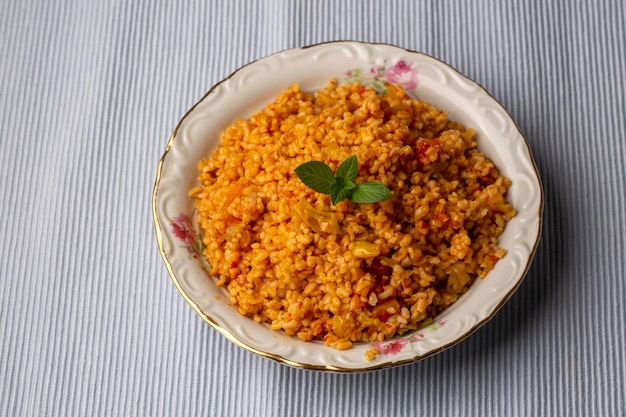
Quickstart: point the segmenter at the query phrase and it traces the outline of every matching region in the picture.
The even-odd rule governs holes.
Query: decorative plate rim
[[[204,321],[237,346],[256,354],[293,367],[312,370],[350,373],[371,371],[413,363],[443,351],[467,338],[480,327],[493,318],[519,287],[527,274],[531,266],[542,235],[544,202],[544,191],[540,176],[528,142],[506,108],[483,87],[475,81],[470,79],[440,59],[424,53],[403,48],[390,44],[340,40],[309,45],[298,48],[288,48],[252,61],[240,67],[225,78],[213,85],[183,116],[177,123],[168,140],[164,152],[159,160],[152,195],[152,205],[151,209],[158,249],[169,275],[175,286],[184,299],[200,317]],[[370,48],[378,47],[404,53],[417,58],[431,60],[445,67],[448,73],[460,78],[481,92],[507,118],[506,123],[515,130],[516,135],[520,138],[531,169],[532,179],[536,182],[538,197],[536,211],[536,234],[523,268],[519,270],[518,277],[508,291],[501,296],[498,302],[486,316],[480,318],[470,327],[447,343],[443,343],[432,348],[423,353],[396,360],[363,361],[363,366],[345,366],[330,364],[316,364],[292,359],[287,356],[266,351],[243,341],[230,330],[224,327],[202,309],[182,285],[164,245],[163,225],[159,215],[159,195],[164,165],[169,155],[183,125],[200,105],[223,85],[254,64],[278,58],[284,54],[313,51],[317,48],[328,48],[336,45],[349,47]],[[307,345],[313,342],[300,342]],[[290,84],[285,82],[285,88]]]

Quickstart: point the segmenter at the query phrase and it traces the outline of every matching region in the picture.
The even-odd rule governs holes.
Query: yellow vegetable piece
[[[305,200],[301,200],[294,208],[293,213],[305,223],[309,227],[317,233],[341,233],[341,228],[340,228],[336,213],[327,211],[317,210]]]
[[[357,241],[352,251],[353,255],[358,258],[368,258],[378,256],[380,253],[380,246],[375,243],[364,241]]]
[[[339,149],[338,145],[335,141],[331,141],[327,146],[327,149],[329,153],[332,158],[338,161],[343,161],[351,155]]]
[[[461,272],[457,273],[455,272],[451,272],[448,277],[447,286],[447,290],[450,292],[456,293],[460,291],[468,284],[471,278],[467,272]]]

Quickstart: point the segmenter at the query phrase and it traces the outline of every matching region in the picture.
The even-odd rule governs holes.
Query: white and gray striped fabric
[[[240,0],[224,1],[0,0],[0,416],[618,416],[626,409],[626,169],[626,74],[626,7],[622,0],[574,1],[429,0],[425,1]],[[390,43],[438,57],[482,85],[509,110],[527,138],[535,156],[545,187],[544,233],[534,263],[521,287],[495,318],[462,343],[414,365],[363,374],[329,374],[291,368],[239,349],[201,321],[182,299],[167,274],[157,250],[151,216],[150,198],[158,161],[176,122],[211,86],[245,63],[283,49],[342,39]]]

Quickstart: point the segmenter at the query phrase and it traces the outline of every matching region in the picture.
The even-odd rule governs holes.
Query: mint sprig
[[[367,182],[355,184],[358,171],[358,161],[356,156],[352,155],[340,164],[335,173],[333,173],[331,168],[323,162],[317,161],[310,161],[300,165],[294,171],[303,183],[314,190],[321,193],[330,195],[332,204],[336,205],[340,202],[348,199],[353,202],[358,203],[372,203],[382,201],[391,198],[391,192],[383,183],[376,181]]]
[[[330,167],[324,163],[319,161],[309,161],[297,167],[295,171],[299,178],[309,187],[319,192],[326,194],[331,194],[332,190],[332,186],[336,184],[335,176]]]

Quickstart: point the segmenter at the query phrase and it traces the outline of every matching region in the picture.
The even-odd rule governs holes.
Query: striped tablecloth
[[[570,1],[430,0],[426,1],[236,0],[180,1],[0,0],[0,409],[1,416],[618,416],[626,409],[626,196],[624,160],[626,156],[626,6],[620,0]],[[238,348],[201,321],[177,293],[158,254],[151,217],[150,198],[159,157],[177,120],[214,84],[245,63],[283,49],[342,39],[389,43],[434,55],[481,84],[508,109],[531,145],[545,188],[544,232],[534,262],[523,284],[497,316],[465,341],[433,357],[408,366],[362,374],[332,374],[290,368]]]

